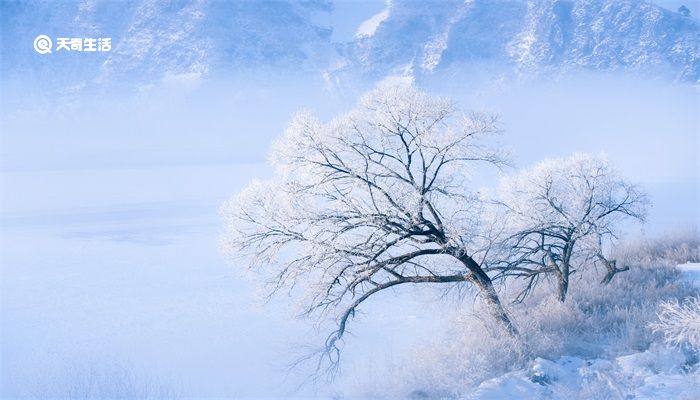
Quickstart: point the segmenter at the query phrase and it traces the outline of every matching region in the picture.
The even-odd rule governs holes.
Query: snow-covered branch
[[[624,266],[618,267],[615,260],[608,260],[603,254],[603,242],[617,237],[622,219],[634,219],[643,221],[647,202],[645,196],[638,188],[624,180],[610,167],[606,158],[602,156],[586,154],[575,154],[567,158],[545,161],[502,180],[499,192],[499,204],[502,208],[502,216],[507,226],[503,247],[506,254],[492,268],[500,272],[500,276],[520,276],[529,281],[519,299],[528,293],[541,274],[555,276],[558,287],[558,299],[565,300],[568,289],[570,275],[578,268],[591,264],[601,264],[607,271],[602,283],[608,283],[615,274],[629,269]]]
[[[499,131],[495,116],[475,113],[462,115],[448,99],[431,96],[409,85],[391,85],[380,87],[364,96],[356,108],[325,124],[307,111],[297,114],[285,132],[273,145],[272,159],[276,172],[271,181],[254,181],[220,210],[226,226],[221,245],[230,256],[244,255],[251,270],[263,273],[269,280],[271,294],[296,287],[305,292],[304,313],[335,319],[338,329],[327,339],[324,354],[333,366],[337,364],[338,342],[346,331],[346,326],[358,307],[373,294],[399,284],[470,282],[476,286],[499,320],[515,335],[516,330],[502,307],[490,278],[477,260],[491,245],[484,231],[483,199],[469,186],[469,174],[480,165],[500,166],[505,160],[501,153],[485,144],[487,137]]]

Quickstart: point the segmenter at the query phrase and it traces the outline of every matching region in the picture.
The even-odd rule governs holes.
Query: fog
[[[342,87],[330,86],[318,76],[284,74],[275,78],[264,75],[243,76],[238,79],[208,81],[197,77],[171,77],[149,87],[139,88],[135,95],[40,98],[21,107],[5,106],[3,116],[2,171],[7,172],[130,168],[199,165],[227,165],[243,163],[264,163],[271,141],[282,132],[293,113],[302,109],[312,109],[326,120],[350,108],[371,83],[358,82]],[[564,156],[574,152],[604,152],[624,175],[647,188],[655,202],[648,228],[656,232],[679,224],[697,224],[698,140],[698,89],[690,85],[606,74],[579,74],[552,80],[527,80],[511,83],[485,78],[455,80],[439,75],[420,79],[418,84],[427,90],[454,98],[462,109],[487,111],[499,114],[504,134],[498,139],[512,154],[515,167],[522,167],[546,158]],[[12,194],[3,194],[11,209],[14,200],[26,204],[32,200],[22,196],[23,188],[19,188]],[[225,182],[212,182],[212,186],[226,186]]]
[[[319,335],[308,321],[296,321],[288,310],[293,299],[282,298],[264,306],[255,298],[255,286],[217,253],[218,206],[253,178],[271,175],[266,162],[267,149],[295,111],[309,107],[327,119],[349,108],[370,82],[357,82],[343,87],[331,86],[319,77],[284,75],[271,79],[269,75],[210,80],[195,76],[177,76],[120,95],[76,94],[48,97],[19,90],[2,99],[2,397],[62,395],[79,389],[91,376],[116,375],[109,371],[127,371],[125,381],[136,382],[157,394],[237,397],[351,393],[354,385],[377,377],[369,371],[384,371],[410,354],[409,346],[439,332],[446,309],[431,291],[415,295],[400,292],[373,300],[355,322],[346,350],[345,372],[334,385],[322,388],[308,385],[295,392],[308,366],[289,374],[286,367],[306,346],[320,345]],[[642,233],[651,234],[699,225],[698,92],[693,86],[611,75],[574,74],[554,80],[507,83],[491,79],[454,80],[439,75],[418,79],[419,87],[453,97],[461,108],[499,113],[504,133],[498,140],[511,151],[516,169],[546,158],[578,152],[605,152],[619,171],[649,191],[653,207]],[[475,178],[477,185],[490,186],[492,178]],[[383,354],[367,362],[363,354]]]

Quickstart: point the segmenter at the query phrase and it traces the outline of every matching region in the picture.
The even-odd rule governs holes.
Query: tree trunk
[[[511,336],[518,337],[519,333],[517,329],[509,317],[498,296],[491,279],[476,261],[466,254],[460,254],[458,257],[463,264],[467,267],[472,274],[472,281],[479,289],[480,293],[487,305],[492,315]]]
[[[557,285],[558,293],[557,297],[560,302],[565,302],[568,293],[569,281],[571,270],[570,262],[573,249],[575,243],[576,242],[572,240],[565,245],[561,260],[558,266],[557,281]]]
[[[570,267],[567,262],[562,262],[557,274],[557,299],[561,302],[565,302],[568,290],[569,282]]]

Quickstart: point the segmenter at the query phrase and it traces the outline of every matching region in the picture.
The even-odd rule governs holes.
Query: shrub
[[[649,349],[656,339],[651,324],[666,335],[668,343],[682,342],[698,346],[700,338],[700,291],[685,281],[676,264],[690,260],[697,250],[697,238],[680,235],[667,235],[660,238],[624,243],[616,248],[616,255],[629,266],[630,270],[619,275],[607,285],[599,285],[600,273],[592,270],[576,273],[567,303],[558,302],[545,283],[521,303],[510,304],[508,310],[521,333],[520,341],[505,334],[486,319],[480,306],[469,304],[454,308],[448,332],[413,353],[396,379],[409,383],[399,395],[404,395],[416,389],[446,397],[446,393],[454,393],[455,397],[484,381],[510,371],[525,368],[530,361],[540,357],[552,360],[567,355],[586,358],[613,357]],[[500,287],[502,299],[514,298],[520,289],[515,282]],[[678,300],[688,297],[693,298],[682,303]],[[660,304],[664,312],[657,317]],[[666,322],[661,329],[660,317]]]
[[[682,346],[687,345],[697,351],[700,351],[700,296],[696,296],[685,299],[682,303],[675,299],[661,303],[658,314],[658,321],[649,325],[656,332],[662,333],[666,343],[675,346]]]

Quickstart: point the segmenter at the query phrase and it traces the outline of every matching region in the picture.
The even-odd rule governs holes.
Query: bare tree
[[[622,179],[609,166],[605,157],[585,154],[574,154],[568,158],[545,161],[504,179],[500,187],[500,203],[506,211],[501,217],[506,220],[507,232],[503,246],[508,254],[502,257],[503,261],[497,262],[493,268],[500,271],[500,277],[516,276],[526,279],[526,285],[516,300],[522,300],[535,286],[542,277],[554,276],[557,284],[557,296],[560,301],[565,301],[569,286],[570,276],[579,268],[592,264],[603,265],[607,271],[602,283],[608,283],[616,273],[627,270],[627,267],[618,267],[616,261],[607,259],[603,254],[603,242],[617,237],[621,222],[625,217],[644,221],[646,198],[639,189]]]
[[[483,114],[459,114],[450,100],[431,96],[410,85],[386,84],[366,94],[355,109],[325,124],[308,113],[299,113],[273,147],[272,158],[276,171],[272,179],[252,183],[222,208],[225,229],[223,247],[230,255],[245,254],[251,269],[269,274],[270,295],[284,289],[297,288],[305,293],[304,312],[334,319],[338,327],[327,337],[321,359],[334,371],[340,356],[339,345],[351,319],[360,305],[376,293],[398,285],[467,283],[476,288],[496,320],[513,336],[517,331],[502,304],[490,278],[482,266],[490,245],[482,212],[483,200],[469,185],[468,176],[479,164],[500,166],[502,159],[500,153],[485,146],[482,139],[498,131],[495,117]]]

